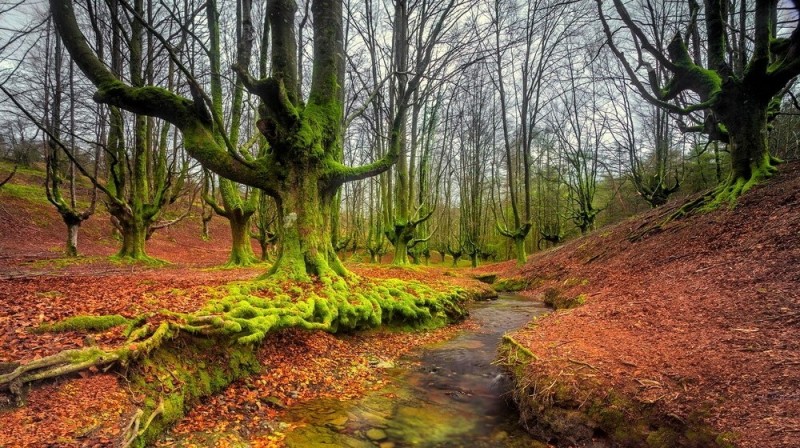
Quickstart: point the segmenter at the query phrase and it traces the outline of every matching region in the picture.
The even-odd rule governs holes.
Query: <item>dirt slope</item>
[[[47,201],[43,187],[44,173],[39,169],[21,168],[7,185],[0,188],[0,274],[29,269],[31,262],[40,261],[34,267],[43,265],[42,260],[59,258],[62,254],[66,237],[66,228],[54,207]],[[156,231],[147,243],[148,255],[173,263],[197,267],[207,267],[225,263],[229,254],[231,237],[227,221],[223,218],[216,216],[211,220],[210,231],[211,238],[207,241],[201,240],[201,225],[199,204],[197,200],[191,214],[184,220],[171,227]],[[110,216],[99,198],[95,214],[81,226],[78,245],[80,254],[84,256],[111,256],[119,250],[120,242],[113,237]],[[185,213],[185,205],[178,202],[167,209],[166,216],[170,218]],[[84,184],[79,190],[80,204],[87,206],[91,191]],[[0,162],[0,173],[10,172],[11,165],[6,162]],[[258,245],[253,243],[254,252],[259,253]]]
[[[512,336],[541,359],[527,368],[532,375],[562,375],[589,371],[608,390],[621,391],[643,403],[653,403],[662,414],[681,420],[699,418],[717,430],[735,433],[737,447],[800,447],[800,244],[800,163],[786,164],[774,179],[746,194],[735,208],[682,219],[633,242],[628,239],[664,217],[670,210],[659,210],[605,229],[534,257],[520,270],[511,263],[484,267],[481,271],[540,280],[524,294],[540,297],[550,287],[564,296],[586,295],[586,304],[574,310],[559,311]]]

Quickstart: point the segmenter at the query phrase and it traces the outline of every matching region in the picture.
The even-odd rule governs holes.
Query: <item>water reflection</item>
[[[412,357],[406,358],[388,372],[393,378],[390,385],[361,399],[343,402],[331,399],[320,399],[293,407],[286,416],[286,422],[301,425],[287,435],[286,444],[290,447],[368,447],[395,448],[411,446],[428,447],[529,447],[537,443],[517,425],[516,410],[504,399],[509,385],[501,371],[491,364],[495,357],[497,344],[505,332],[526,324],[535,316],[548,312],[541,304],[514,296],[505,296],[494,302],[476,304],[471,311],[471,316],[479,326],[478,330],[464,333],[449,341],[427,347]]]

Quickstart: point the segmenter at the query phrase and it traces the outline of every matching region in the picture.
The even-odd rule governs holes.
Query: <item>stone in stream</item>
[[[310,426],[305,426],[289,433],[285,441],[285,445],[289,448],[324,448],[337,447],[360,448],[374,448],[374,444],[369,442],[356,439],[345,434],[340,434],[325,428]]]
[[[367,438],[368,438],[373,441],[379,441],[384,440],[388,437],[385,431],[381,429],[377,428],[371,428],[373,429],[369,429],[366,433]]]
[[[326,424],[336,429],[343,429],[349,420],[347,416],[341,416],[331,420]]]

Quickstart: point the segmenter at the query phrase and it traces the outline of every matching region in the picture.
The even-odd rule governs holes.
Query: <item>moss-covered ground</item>
[[[373,279],[363,275],[346,281],[300,283],[274,280],[240,281],[218,286],[183,290],[176,288],[148,293],[143,298],[149,302],[148,311],[133,314],[129,311],[116,314],[89,313],[41,323],[30,329],[37,329],[34,337],[57,341],[57,333],[69,338],[81,338],[83,346],[65,352],[46,355],[38,362],[24,362],[0,373],[0,381],[25,396],[28,381],[80,372],[91,375],[92,370],[117,371],[126,379],[133,404],[127,412],[130,425],[119,432],[119,442],[139,447],[176,422],[202,398],[218,392],[232,382],[267,368],[257,355],[261,342],[271,334],[286,328],[331,333],[349,333],[385,326],[404,330],[427,331],[461,319],[466,315],[466,302],[471,299],[494,294],[489,288],[476,281],[441,271],[417,268],[408,270],[382,269]],[[176,298],[182,301],[199,293],[203,304],[193,311],[171,307],[167,301]],[[41,296],[42,300],[69,300],[69,296],[61,292]],[[0,420],[12,428],[15,421],[13,413],[0,416]],[[156,287],[160,282],[140,282],[146,288]],[[0,443],[10,443],[4,437],[0,430]],[[168,306],[158,311],[159,304]]]

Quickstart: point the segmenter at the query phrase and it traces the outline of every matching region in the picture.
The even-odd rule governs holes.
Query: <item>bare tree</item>
[[[611,0],[611,7],[605,7],[603,0],[595,0],[609,47],[620,62],[637,92],[648,101],[681,118],[683,131],[704,133],[709,139],[727,143],[730,154],[731,174],[716,191],[699,202],[711,206],[731,202],[754,185],[773,174],[776,160],[770,155],[767,138],[767,125],[775,115],[787,88],[800,72],[800,4],[795,3],[785,6],[777,0],[759,0],[749,7],[747,1],[711,0],[703,2],[689,1],[683,10],[662,12],[655,9],[660,6],[684,5],[648,2],[630,6],[622,0]],[[662,39],[652,20],[653,16],[662,18],[674,32],[670,40]],[[663,84],[657,75],[663,70],[669,75]],[[627,35],[628,41],[620,40]]]
[[[64,179],[60,154],[62,150],[56,142],[60,138],[62,126],[62,107],[64,96],[63,74],[65,70],[60,39],[54,36],[52,60],[50,53],[50,41],[53,37],[48,26],[48,32],[46,49],[44,108],[45,119],[50,129],[50,137],[46,139],[46,172],[45,189],[47,199],[57,210],[67,228],[65,254],[69,257],[78,257],[78,235],[81,224],[94,214],[97,198],[97,186],[92,187],[90,203],[82,212],[78,206],[76,163],[69,159],[67,171],[67,188],[66,197],[62,189]],[[73,64],[69,64],[69,95],[70,99],[69,110],[69,118],[70,152],[76,154],[75,99],[75,77],[73,71]],[[101,145],[95,144],[93,177],[97,178],[100,163]],[[100,134],[104,134],[105,128],[101,125]],[[52,102],[50,95],[51,87],[53,91]],[[52,111],[48,110],[52,103]]]

